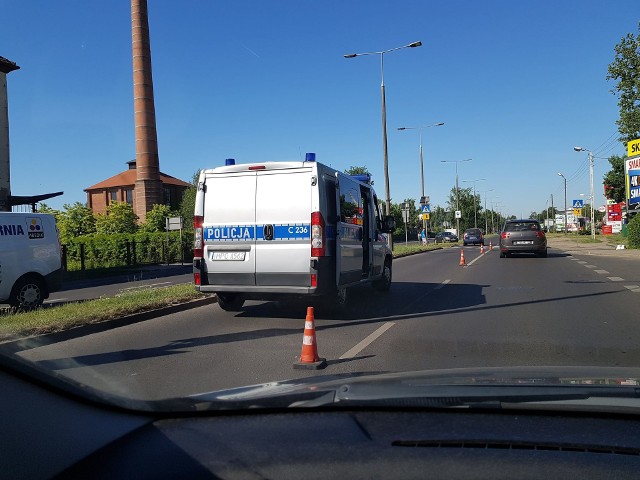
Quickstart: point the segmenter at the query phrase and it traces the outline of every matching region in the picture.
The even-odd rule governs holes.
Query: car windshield
[[[248,409],[257,397],[284,397],[289,405],[305,404],[323,385],[375,382],[382,375],[411,375],[411,382],[385,381],[377,395],[397,399],[422,382],[416,372],[429,372],[429,384],[453,381],[439,374],[465,368],[464,382],[477,384],[493,369],[537,369],[492,378],[496,383],[633,385],[636,377],[625,369],[640,369],[637,304],[640,298],[640,142],[638,73],[640,36],[637,0],[498,1],[343,1],[257,0],[210,2],[154,0],[89,2],[2,1],[0,61],[0,359],[25,374],[107,403],[171,409],[177,399],[214,411],[224,401]],[[581,368],[569,373],[552,368]]]

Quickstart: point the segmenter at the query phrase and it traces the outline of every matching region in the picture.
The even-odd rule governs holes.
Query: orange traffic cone
[[[461,266],[466,266],[466,264],[464,256],[464,251],[465,250],[461,249],[460,263],[458,264]]]
[[[480,253],[483,254],[485,253],[484,246],[483,242],[481,245]]]
[[[307,312],[303,337],[302,352],[301,350],[300,361],[293,364],[293,369],[321,369],[327,367],[326,359],[319,357],[317,349],[314,320],[314,307],[307,307]]]
[[[493,250],[492,249],[492,242],[490,241],[489,247],[489,251]]]

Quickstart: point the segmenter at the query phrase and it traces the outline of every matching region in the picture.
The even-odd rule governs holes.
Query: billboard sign
[[[627,200],[628,205],[632,208],[637,208],[640,204],[640,156],[625,160],[625,177]]]

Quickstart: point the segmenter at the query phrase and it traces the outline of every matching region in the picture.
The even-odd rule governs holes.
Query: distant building
[[[108,205],[117,202],[128,202],[136,212],[135,198],[136,174],[136,160],[126,162],[130,168],[116,175],[87,188],[83,190],[87,193],[87,206],[96,214],[105,213]],[[160,172],[159,174],[163,190],[163,199],[162,203],[169,206],[173,209],[178,209],[185,190],[191,186],[191,184]]]

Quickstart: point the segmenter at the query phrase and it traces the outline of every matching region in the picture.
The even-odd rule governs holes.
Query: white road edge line
[[[604,270],[595,270],[593,271],[599,274],[608,274],[611,272]]]
[[[340,355],[339,359],[346,359],[355,357],[359,353],[365,348],[378,338],[396,323],[392,322],[387,322],[380,327],[356,345],[341,356]]]
[[[640,293],[640,286],[636,285],[624,285],[625,288],[631,291]]]
[[[606,277],[611,281],[616,282],[620,281],[624,281],[624,279],[620,277]]]

